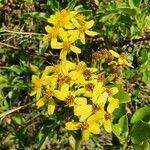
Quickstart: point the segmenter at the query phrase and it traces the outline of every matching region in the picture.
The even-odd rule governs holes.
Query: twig
[[[17,50],[21,51],[19,47],[17,47],[4,43],[0,42],[0,45],[7,46],[5,47],[11,48],[15,50]],[[34,54],[29,53],[31,52],[23,51],[24,52],[29,55],[32,56],[40,57],[46,59],[48,58],[46,56],[38,55],[34,53]]]
[[[134,39],[130,40],[132,39],[123,40],[125,41],[116,42],[106,41],[99,38],[95,39],[91,38],[88,38],[89,42],[90,40],[91,42],[94,46],[94,48],[97,48],[102,45],[105,46],[106,44],[106,48],[108,46],[121,47],[125,45],[127,45],[131,43],[133,44],[144,41],[149,41],[150,40],[150,36],[148,36],[144,38]]]
[[[114,46],[123,46],[131,43],[130,42],[134,43],[132,44],[143,41],[147,41],[150,40],[150,36],[148,36],[148,37],[136,39],[130,40],[132,39],[121,41],[123,42],[117,42],[119,43],[112,42],[111,45]]]
[[[29,103],[25,105],[15,108],[12,109],[7,111],[0,114],[0,118],[1,118],[14,112],[26,107],[34,103],[34,102],[30,103]]]
[[[0,45],[6,46],[7,47],[12,48],[16,50],[21,50],[19,48],[5,43],[0,42]]]
[[[42,36],[46,34],[41,33],[27,32],[21,32],[8,30],[0,30],[0,34],[1,32],[5,32],[14,34],[27,35],[38,35]]]

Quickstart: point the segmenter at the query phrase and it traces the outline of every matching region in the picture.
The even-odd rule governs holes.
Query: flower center
[[[111,119],[111,114],[107,112],[106,112],[104,116],[105,120],[107,120]]]
[[[87,26],[83,25],[79,27],[79,31],[81,32],[85,32],[86,31],[86,27]]]
[[[88,78],[92,77],[91,76],[91,74],[90,70],[86,69],[83,71],[83,75]]]
[[[62,81],[64,83],[70,84],[71,81],[71,77],[67,76],[62,76],[61,74],[58,76],[58,80]]]
[[[64,41],[63,44],[63,49],[66,50],[70,50],[71,44],[71,42],[69,41]]]
[[[46,89],[46,90],[45,94],[46,98],[51,98],[54,94],[52,90],[50,89]]]
[[[54,28],[52,29],[51,30],[50,35],[52,38],[56,38],[58,35],[58,29]]]
[[[81,122],[80,127],[81,129],[85,130],[89,128],[89,125],[85,122]]]
[[[89,83],[85,85],[85,89],[90,92],[92,92],[94,88],[94,84],[93,83]]]
[[[97,104],[93,104],[92,106],[92,110],[94,114],[101,109],[99,105]]]
[[[66,99],[66,104],[68,105],[74,103],[75,97],[73,95],[69,94]]]
[[[42,85],[42,80],[41,79],[37,79],[35,83],[34,82],[34,86],[37,88],[40,88]]]

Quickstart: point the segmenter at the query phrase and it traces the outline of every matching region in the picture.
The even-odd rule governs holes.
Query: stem
[[[42,36],[46,34],[41,33],[27,32],[21,32],[8,30],[0,30],[0,32],[5,32],[14,34],[27,35],[42,35]]]
[[[7,111],[0,114],[0,118],[5,117],[5,116],[10,114],[21,109],[33,104],[35,102],[30,102],[32,103],[29,103],[25,105],[15,108],[12,109]]]
[[[80,62],[78,54],[76,54],[78,64]]]
[[[82,140],[78,140],[77,142],[76,140],[76,145],[75,150],[79,150],[80,148],[80,147]]]

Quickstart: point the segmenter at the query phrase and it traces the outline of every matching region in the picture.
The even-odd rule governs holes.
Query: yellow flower
[[[53,98],[55,95],[55,89],[54,89],[51,87],[47,87],[47,90],[46,88],[44,95],[43,93],[44,96],[38,100],[36,104],[38,108],[39,108],[45,105],[46,103],[48,107],[48,114],[50,115],[54,113],[55,107],[55,103]]]
[[[66,127],[64,127],[68,130],[76,130],[80,129],[82,132],[82,139],[85,141],[89,140],[90,135],[91,133],[95,134],[99,134],[100,132],[100,124],[99,124],[95,122],[89,118],[85,121],[83,122],[68,122],[66,123]]]
[[[80,83],[85,85],[85,81],[86,79],[90,79],[93,73],[94,74],[97,70],[97,68],[89,68],[87,67],[85,62],[82,61],[77,64],[79,65],[76,65],[75,69],[71,72],[70,73],[70,74],[72,77],[76,82],[76,83]]]
[[[75,82],[70,73],[71,73],[71,71],[75,69],[76,65],[77,64],[66,60],[64,60],[62,61],[58,64],[51,66],[47,66],[44,71],[43,74],[44,75],[46,75],[51,74],[57,78],[60,86],[64,83],[66,83],[70,85],[71,87]]]
[[[98,34],[96,33],[98,32],[91,31],[90,28],[94,25],[94,21],[93,20],[86,22],[85,22],[81,24],[74,18],[71,19],[71,20],[74,25],[77,29],[70,31],[70,34],[73,35],[78,35],[79,38],[82,43],[85,44],[85,34],[89,36],[93,36],[92,37]]]
[[[73,29],[74,27],[74,26],[70,21],[70,19],[74,17],[77,13],[76,11],[71,11],[64,9],[59,12],[55,12],[57,13],[55,15],[51,15],[49,19],[48,17],[48,22],[52,24],[56,27],[58,28]]]
[[[66,56],[68,52],[69,53],[71,51],[77,54],[81,53],[81,49],[80,49],[75,46],[74,46],[73,42],[74,43],[76,39],[71,38],[66,31],[62,30],[60,32],[60,36],[63,42],[59,42],[55,41],[56,42],[51,45],[53,49],[62,49],[60,53],[60,59],[62,60],[66,60]]]
[[[45,29],[48,34],[43,37],[43,41],[46,41],[51,40],[51,45],[54,45],[52,44],[56,42],[59,35],[59,28],[49,26],[48,24],[45,28]]]
[[[112,130],[112,124],[111,126],[112,122],[111,124],[112,117],[112,113],[115,109],[119,107],[119,100],[112,97],[110,99],[109,97],[109,101],[108,99],[109,103],[107,107],[107,113],[106,111],[103,119],[104,128],[107,132],[111,132]]]
[[[75,92],[71,91],[69,91],[69,85],[64,83],[61,87],[61,89],[56,91],[55,90],[56,96],[56,98],[62,101],[63,101],[70,107],[77,105],[83,105],[87,104],[87,99],[83,97],[76,97]]]
[[[40,98],[42,90],[42,86],[44,85],[44,80],[40,79],[38,76],[34,75],[32,77],[32,83],[34,87],[33,91],[30,93],[30,96],[36,95],[36,100],[38,100]]]
[[[112,50],[109,51],[112,55],[113,56],[117,58],[118,58],[118,60],[117,64],[121,65],[126,64],[128,66],[133,68],[133,66],[129,63],[128,62],[126,59],[126,55],[124,58],[124,54],[122,55],[120,55],[116,52]],[[114,60],[113,62],[115,63]]]
[[[90,116],[90,115],[95,114],[93,117],[93,118],[95,117],[100,119],[102,115],[104,108],[106,102],[108,97],[108,94],[105,92],[104,91],[105,88],[104,88],[102,83],[97,83],[95,86],[94,84],[93,91],[90,91],[92,92],[88,94],[90,95],[85,95],[85,93],[83,93],[83,95],[88,97],[88,96],[92,98],[92,102],[93,102],[92,104],[88,104],[81,106],[74,107],[74,114],[79,117],[80,120],[84,120]],[[81,90],[76,92],[79,92],[77,93],[81,92]]]

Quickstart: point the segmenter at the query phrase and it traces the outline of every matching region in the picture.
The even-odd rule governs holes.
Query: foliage
[[[0,132],[0,149],[70,149],[70,145],[74,149],[124,149],[147,150],[150,146],[150,109],[149,105],[150,93],[150,47],[149,43],[150,37],[150,5],[148,0],[128,0],[124,1],[90,0],[85,1],[77,0],[43,0],[45,1],[37,0],[0,0],[0,123],[1,127]]]

